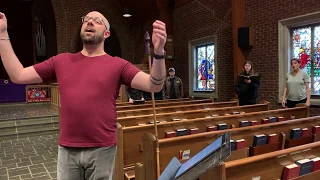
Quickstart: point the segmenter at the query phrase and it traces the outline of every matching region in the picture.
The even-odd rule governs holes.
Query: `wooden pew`
[[[177,118],[184,119],[188,119],[201,118],[217,114],[220,116],[227,114],[232,114],[232,112],[243,112],[248,113],[253,112],[264,111],[269,110],[269,102],[265,101],[259,104],[244,106],[240,106],[221,108],[215,108],[198,110],[184,111],[177,111],[168,113],[156,114],[156,117],[157,121],[162,122],[166,122],[173,121],[173,119]],[[153,112],[152,114],[136,116],[121,117],[117,118],[118,122],[119,123],[120,123],[122,127],[135,126],[137,125],[148,124],[153,121],[153,116],[154,118]]]
[[[158,102],[156,100],[155,105],[157,107],[161,107],[172,106],[177,105],[175,106],[182,105],[192,104],[207,103],[212,103],[214,102],[213,99],[202,99],[198,100],[192,100],[180,101],[176,101]],[[117,104],[117,111],[131,110],[136,109],[140,109],[151,108],[153,107],[152,103],[149,103],[152,101],[148,101],[148,103],[144,104],[129,104],[118,106]]]
[[[227,102],[221,102],[211,103],[213,102],[207,103],[191,104],[183,105],[185,104],[171,106],[173,105],[169,104],[167,105],[169,106],[161,107],[156,107],[156,114],[168,113],[178,111],[184,111],[199,110],[215,108],[229,107],[233,107],[238,105],[238,101],[229,101]],[[118,118],[131,116],[135,116],[152,114],[153,112],[153,108],[146,108],[144,109],[131,109],[119,111],[117,109],[117,116]]]
[[[257,120],[273,116],[282,116],[286,119],[290,119],[293,114],[297,118],[309,117],[309,107],[304,105],[299,107],[284,109],[256,112],[251,113],[239,114],[227,116],[222,116],[207,118],[190,119],[185,121],[177,121],[157,124],[158,138],[161,139],[165,138],[165,132],[169,130],[174,130],[180,128],[191,128],[198,127],[200,132],[206,132],[208,126],[215,125],[218,123],[224,123],[228,124],[229,128],[239,127],[239,122],[243,120]],[[137,126],[127,127],[122,127],[118,122],[117,126],[118,130],[117,138],[118,142],[117,143],[118,147],[117,158],[118,169],[125,167],[133,166],[137,162],[141,162],[143,157],[142,154],[142,138],[144,134],[150,133],[154,133],[154,125]]]
[[[260,179],[276,180],[282,178],[283,170],[286,165],[292,164],[299,160],[306,158],[310,158],[311,159],[315,157],[320,157],[320,141],[295,147],[281,150],[278,151],[260,155],[238,160],[227,162],[224,165],[225,170],[221,178],[217,178],[217,180],[244,180],[253,179],[253,177],[260,177]],[[320,175],[320,171],[315,171],[315,172],[293,179],[295,180],[318,180]]]
[[[258,148],[265,153],[275,151],[279,149],[283,149],[290,135],[290,130],[297,127],[304,128],[311,128],[316,125],[320,125],[320,115],[315,117],[311,117],[268,124],[259,125],[252,127],[248,127],[238,128],[213,132],[209,132],[179,137],[156,140],[155,136],[152,134],[148,134],[143,137],[143,157],[144,155],[143,165],[146,179],[154,179],[156,174],[156,148],[158,143],[159,147],[160,165],[160,171],[161,173],[171,160],[174,156],[175,157],[179,158],[179,150],[190,150],[190,156],[191,156],[197,153],[208,145],[214,140],[222,134],[228,131],[232,132],[231,133],[231,139],[237,140],[240,139],[245,139],[247,142],[247,147],[252,146],[253,142],[253,136],[259,134],[270,134],[274,133],[279,134],[279,145],[270,144],[264,145]],[[248,155],[249,151],[248,149],[242,149],[248,153],[242,153],[239,155],[238,150],[232,152],[231,156],[226,161],[244,158]],[[295,139],[294,142],[298,140],[305,144],[310,143],[315,139],[310,136],[308,142],[303,138],[299,139]],[[231,157],[236,155],[238,157]]]

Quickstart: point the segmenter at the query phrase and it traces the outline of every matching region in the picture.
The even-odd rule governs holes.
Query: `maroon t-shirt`
[[[131,82],[134,77],[140,70],[131,63],[118,57],[113,57],[107,54],[95,57],[87,57],[80,52],[75,54],[67,53],[60,54],[33,66],[44,82],[47,81],[57,80],[59,88],[61,102],[60,117],[60,132],[59,143],[61,146],[78,147],[95,147],[112,146],[116,145],[116,123],[117,117],[116,102],[121,84],[131,87]]]

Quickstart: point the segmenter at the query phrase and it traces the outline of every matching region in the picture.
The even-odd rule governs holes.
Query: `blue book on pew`
[[[250,126],[250,122],[248,121],[240,121],[239,127],[245,127]]]
[[[218,164],[222,162],[229,157],[231,153],[230,140],[230,132],[227,132],[218,138],[208,146],[206,147],[187,161],[185,163],[181,164],[178,159],[174,157],[162,173],[158,180],[172,180],[193,179],[198,179],[201,174],[214,167]]]
[[[277,118],[275,117],[269,117],[269,123],[273,123],[277,122]]]
[[[302,176],[308,174],[312,172],[313,164],[314,162],[312,160],[308,159],[303,159],[296,162],[296,163],[299,167],[300,165],[300,171],[299,176]]]
[[[303,137],[302,136],[302,129],[300,128],[294,128],[296,129],[291,129],[290,134],[290,139],[295,139]]]
[[[228,129],[228,125],[225,123],[220,123],[222,124],[218,124],[217,127],[218,130],[223,130]]]
[[[253,147],[254,145],[254,147],[263,145],[267,144],[267,136],[263,134],[259,135],[255,135],[254,137]]]
[[[230,140],[231,151],[237,150],[236,149],[236,141],[234,140]]]

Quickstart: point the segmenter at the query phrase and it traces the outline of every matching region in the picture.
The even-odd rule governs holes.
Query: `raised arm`
[[[141,72],[137,73],[133,79],[131,83],[131,87],[138,89],[148,92],[158,92],[162,89],[166,74],[165,61],[164,55],[165,55],[164,47],[166,42],[167,37],[165,24],[162,22],[157,20],[153,23],[153,27],[152,40],[154,48],[154,54],[160,56],[164,56],[161,58],[154,57],[152,68],[152,71],[150,75],[141,71]]]
[[[0,54],[2,61],[3,64],[10,78],[14,83],[21,84],[41,83],[42,81],[41,77],[38,75],[33,66],[32,66],[25,68],[23,66],[15,54],[11,44],[7,30],[7,20],[5,14],[1,13],[0,14]]]

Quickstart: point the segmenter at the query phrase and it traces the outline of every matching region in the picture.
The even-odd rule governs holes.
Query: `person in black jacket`
[[[132,88],[129,88],[127,85],[126,87],[126,93],[128,97],[128,102],[133,103],[134,103],[134,100],[145,100],[143,94],[144,93],[140,90]]]
[[[254,72],[252,62],[248,61],[246,61],[243,66],[244,70],[244,71],[239,74],[235,86],[235,91],[238,96],[240,106],[256,104],[256,100],[258,96],[258,89],[260,85],[260,75],[256,72]]]

